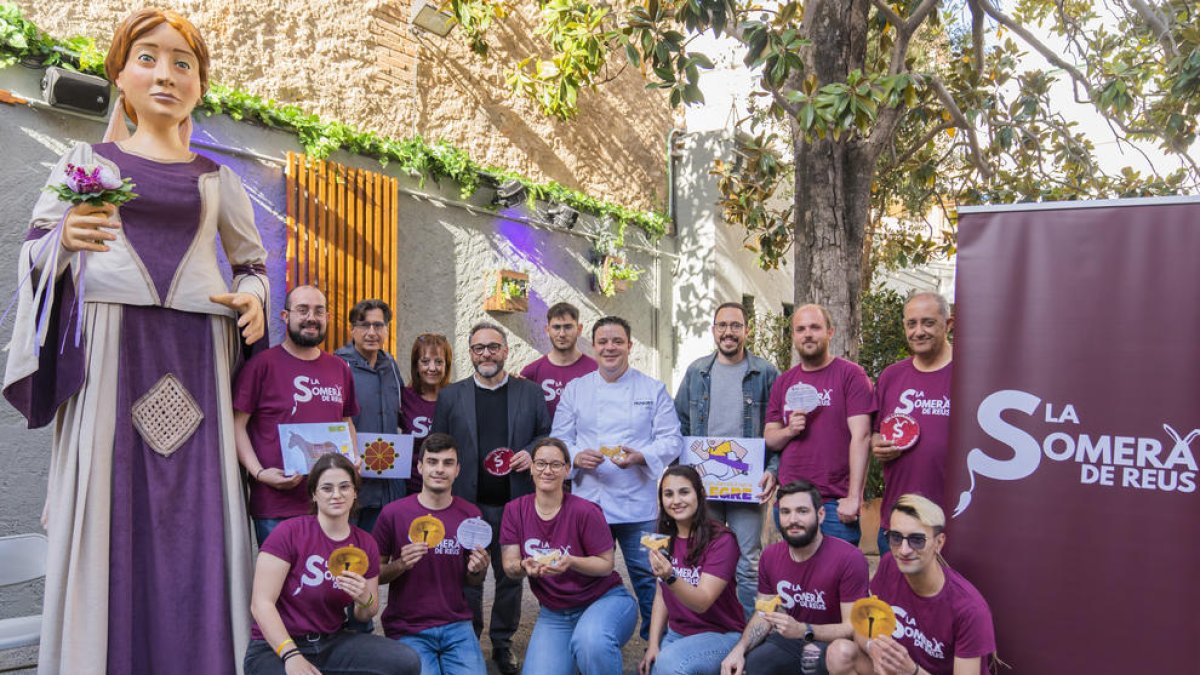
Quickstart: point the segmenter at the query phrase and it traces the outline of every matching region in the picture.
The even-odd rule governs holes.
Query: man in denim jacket
[[[712,330],[717,349],[714,353],[698,359],[689,366],[675,398],[675,406],[680,422],[682,435],[687,436],[738,437],[762,437],[769,392],[779,373],[776,367],[745,349],[747,318],[745,308],[738,302],[719,305],[715,315]],[[761,503],[768,503],[775,492],[779,454],[767,451],[766,469],[760,482],[759,503],[744,503],[709,501],[709,514],[727,524],[737,538],[741,553],[737,568],[737,590],[739,599],[749,616],[753,610],[757,588],[757,566],[761,548]]]

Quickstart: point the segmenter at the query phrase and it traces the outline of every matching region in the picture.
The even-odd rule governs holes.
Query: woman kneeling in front
[[[528,644],[523,673],[530,675],[573,675],[576,671],[590,675],[620,675],[622,668],[621,648],[631,636],[638,617],[637,605],[622,583],[620,576],[614,572],[614,541],[599,505],[563,491],[563,483],[571,465],[567,446],[559,439],[547,438],[538,442],[533,453],[533,476],[536,492],[507,503],[503,515],[500,539],[504,572],[511,578],[529,577],[531,590],[542,606]]]
[[[663,551],[651,549],[649,553],[651,569],[659,581],[652,612],[648,649],[638,668],[641,675],[718,675],[721,670],[721,661],[740,637],[745,624],[744,611],[737,598],[734,577],[740,553],[735,537],[724,525],[708,517],[706,494],[700,476],[692,466],[678,465],[667,468],[659,484],[658,533],[669,537]]]
[[[351,461],[332,452],[318,459],[310,471],[307,484],[315,515],[297,517],[282,521],[264,542],[257,558],[250,609],[255,621],[244,663],[246,675],[313,675],[337,673],[379,675],[417,675],[420,671],[420,660],[411,648],[380,636],[342,631],[347,607],[353,604],[354,619],[366,623],[379,611],[379,552],[372,536],[348,522],[357,496],[359,477]]]

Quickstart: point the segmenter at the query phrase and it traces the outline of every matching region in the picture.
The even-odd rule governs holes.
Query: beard
[[[319,323],[313,322],[299,325],[295,330],[289,324],[288,329],[288,336],[291,341],[298,346],[306,348],[318,346],[325,340],[326,334],[326,329],[321,327]],[[308,336],[303,333],[304,328],[317,326],[318,331],[315,336]]]
[[[791,535],[785,530],[780,531],[781,537],[791,548],[802,548],[810,544],[816,537],[819,530],[819,524],[810,528],[806,528],[802,534],[796,535]]]
[[[726,349],[724,342],[718,342],[717,345],[718,350],[723,356],[730,357],[734,357],[741,353],[744,348],[744,343],[735,342],[735,346],[731,349]]]
[[[486,361],[474,364],[474,369],[481,377],[488,378],[494,377],[504,369],[504,361]]]

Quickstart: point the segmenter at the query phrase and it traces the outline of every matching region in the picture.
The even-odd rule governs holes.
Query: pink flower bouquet
[[[93,206],[108,204],[120,205],[138,196],[132,191],[135,186],[129,178],[120,179],[107,167],[99,164],[90,167],[67,164],[63,182],[47,186],[46,190],[57,195],[60,200],[69,202],[75,205],[86,203]]]

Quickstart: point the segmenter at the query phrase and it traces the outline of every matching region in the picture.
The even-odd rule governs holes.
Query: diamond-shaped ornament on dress
[[[167,373],[145,394],[132,405],[132,419],[134,426],[147,444],[157,453],[165,457],[170,456],[190,438],[204,418],[204,414],[192,396],[173,374]]]

